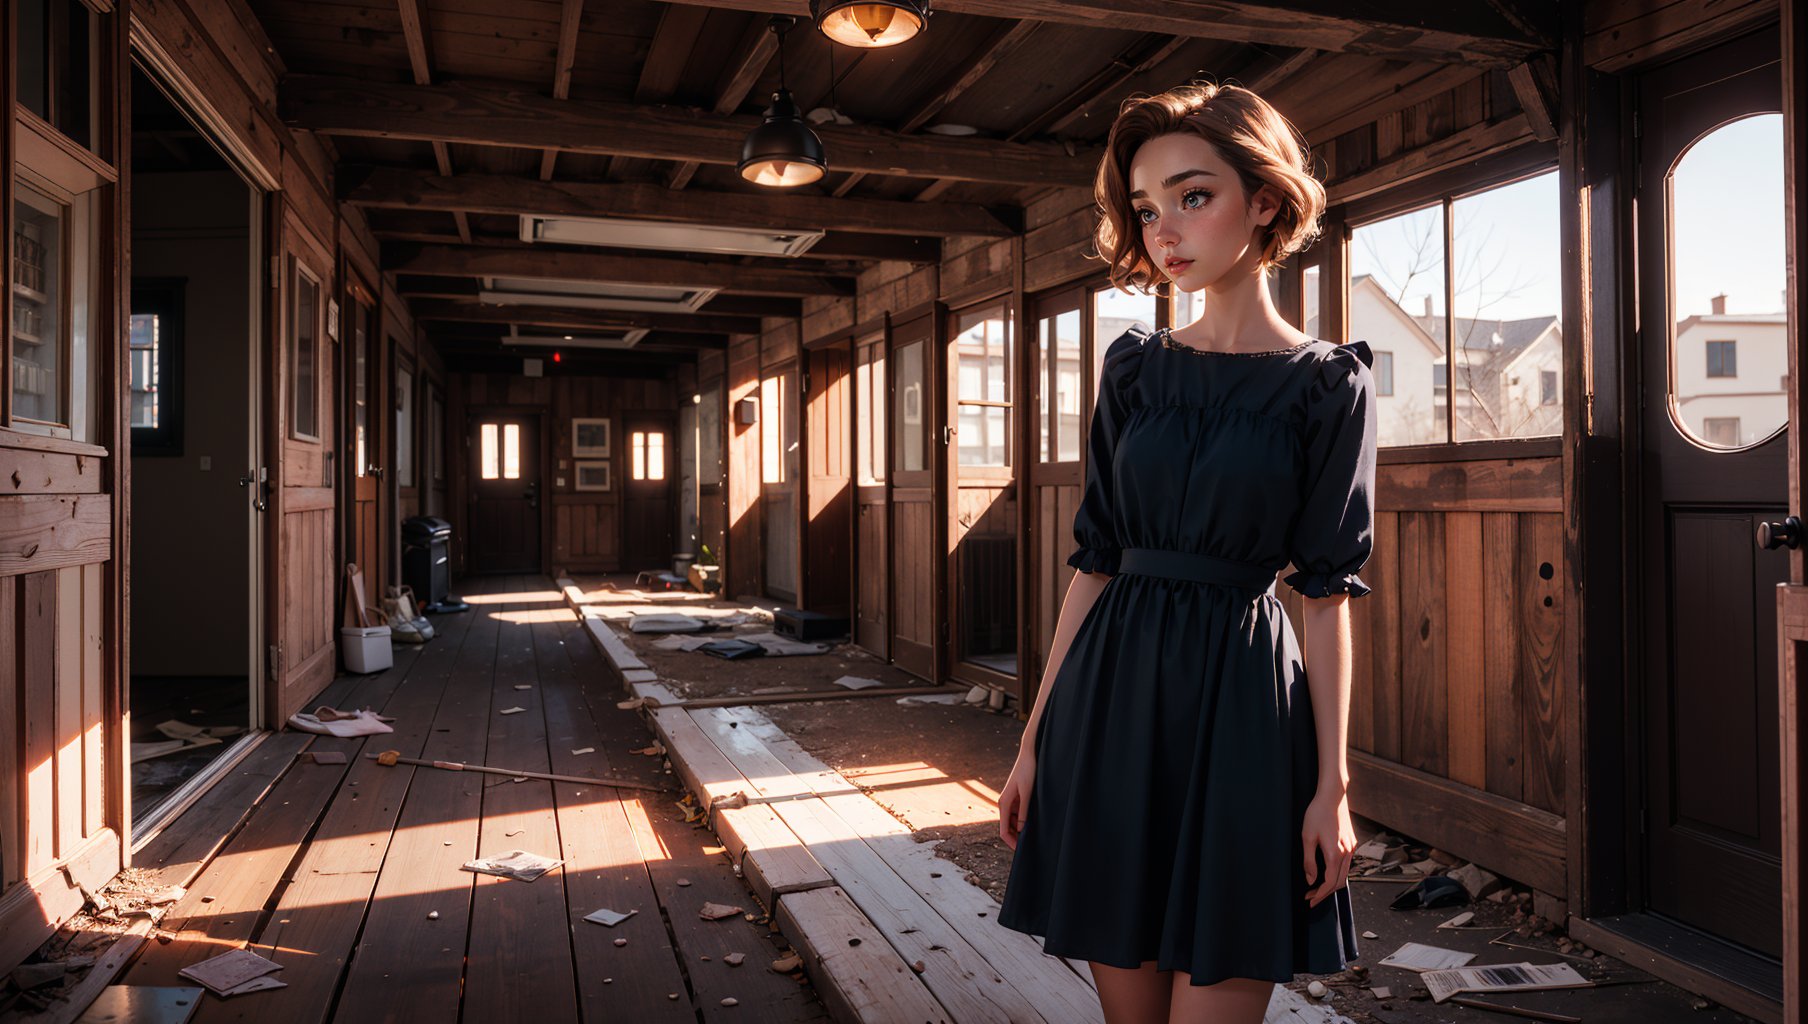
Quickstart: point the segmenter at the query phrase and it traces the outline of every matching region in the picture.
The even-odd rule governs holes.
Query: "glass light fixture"
[[[810,0],[811,15],[820,31],[834,41],[857,48],[880,48],[895,45],[915,37],[926,30],[929,11],[929,0]]]
[[[764,112],[764,122],[746,136],[738,168],[744,179],[763,186],[789,188],[808,184],[821,179],[826,172],[826,157],[821,140],[803,119],[785,84],[784,57],[784,34],[795,21],[794,17],[779,15],[772,17],[769,28],[778,34],[781,78],[780,87],[773,95],[771,106]]]

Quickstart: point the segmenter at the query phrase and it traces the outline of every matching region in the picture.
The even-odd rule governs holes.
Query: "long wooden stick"
[[[1451,996],[1447,1001],[1467,1007],[1482,1009],[1535,1020],[1553,1022],[1560,1024],[1580,1024],[1583,1018],[1556,1013],[1500,1004],[1459,996]]]
[[[666,793],[677,792],[672,788],[638,781],[618,779],[613,780],[514,770],[447,761],[427,760],[401,756],[398,750],[366,754],[385,766],[404,764],[455,771],[465,771],[570,783],[591,784]]]

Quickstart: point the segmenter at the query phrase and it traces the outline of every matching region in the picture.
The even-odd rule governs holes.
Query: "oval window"
[[[1701,136],[1679,156],[1665,179],[1670,228],[1669,291],[1670,408],[1673,422],[1685,436],[1710,449],[1735,451],[1774,438],[1788,424],[1782,116],[1771,112],[1730,121]]]

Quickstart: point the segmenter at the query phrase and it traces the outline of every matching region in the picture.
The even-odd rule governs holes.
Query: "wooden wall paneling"
[[[1478,788],[1485,787],[1487,758],[1483,652],[1493,617],[1484,604],[1482,533],[1481,512],[1453,512],[1445,514],[1446,641],[1445,646],[1448,775],[1451,779]]]
[[[1561,455],[1540,457],[1479,459],[1451,462],[1386,463],[1377,467],[1377,507],[1393,510],[1476,512],[1506,511],[1517,512],[1562,512],[1563,472]]]
[[[55,659],[57,664],[54,714],[55,728],[56,850],[58,859],[70,857],[82,838],[83,815],[82,700],[83,691],[81,646],[82,620],[81,567],[68,567],[54,571],[53,578],[56,591]]]
[[[1525,598],[1521,603],[1520,669],[1525,803],[1561,814],[1563,806],[1566,753],[1562,739],[1563,720],[1567,710],[1563,700],[1562,667],[1558,661],[1564,613],[1564,573],[1562,516],[1541,514],[1520,517],[1519,577]]]
[[[26,767],[22,755],[23,703],[20,644],[12,641],[0,654],[0,718],[0,895],[24,878],[23,863],[24,845],[21,841],[21,806],[19,801],[25,776],[21,770]],[[20,577],[0,577],[0,631],[10,638],[24,637],[17,603]]]
[[[27,877],[52,865],[55,859],[56,822],[55,747],[57,669],[55,643],[56,614],[55,571],[25,574],[20,580],[18,638],[22,654],[20,673],[23,701],[21,746],[25,779],[21,827],[24,837],[24,872]]]
[[[1401,539],[1398,513],[1377,512],[1375,550],[1362,573],[1374,592],[1361,600],[1373,602],[1370,610],[1372,629],[1371,718],[1371,752],[1390,761],[1400,758],[1401,713],[1401,646],[1402,642],[1400,568]]]
[[[1525,600],[1518,557],[1520,516],[1511,513],[1483,512],[1480,538],[1487,626],[1482,636],[1483,657],[1482,661],[1486,751],[1485,788],[1492,793],[1515,800],[1523,800],[1523,741],[1520,718],[1520,652],[1521,602]]]
[[[0,576],[34,573],[106,560],[111,553],[111,496],[104,494],[79,495],[32,495],[5,499],[3,507],[7,513],[0,525]]]
[[[1401,667],[1401,764],[1442,777],[1447,773],[1447,726],[1444,646],[1448,638],[1444,601],[1444,518],[1438,513],[1400,513]]]
[[[105,565],[96,563],[81,567],[81,654],[80,658],[82,723],[81,737],[83,794],[82,834],[85,839],[97,834],[105,824],[106,791],[110,783],[106,755],[110,704],[105,695],[106,640],[104,587],[108,576]]]
[[[1673,3],[1655,4],[1638,0],[1599,0],[1581,6],[1584,13],[1583,60],[1587,65],[1604,72],[1621,72],[1717,39],[1726,38],[1777,18],[1777,0],[1730,0],[1724,3]]]
[[[212,133],[227,143],[250,169],[262,189],[283,188],[281,152],[284,138],[290,134],[272,113],[274,91],[266,97],[253,93],[230,65],[222,59],[209,31],[191,16],[181,0],[134,0],[130,7],[136,48],[150,55],[152,66],[176,85]]]
[[[38,451],[0,446],[0,493],[10,495],[96,493],[101,492],[103,475],[109,464],[105,459],[64,452]]]

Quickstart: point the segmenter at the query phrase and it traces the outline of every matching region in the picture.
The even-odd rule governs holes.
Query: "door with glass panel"
[[[890,361],[891,385],[891,520],[888,531],[891,555],[891,660],[924,679],[935,679],[942,606],[938,595],[942,577],[938,543],[944,534],[937,516],[934,472],[941,463],[936,454],[944,418],[937,413],[935,364],[931,351],[936,329],[933,312],[902,320],[893,327]]]
[[[387,563],[383,549],[382,478],[386,470],[382,458],[383,417],[378,414],[383,393],[381,371],[385,361],[379,356],[377,314],[374,292],[353,273],[348,273],[345,307],[342,356],[349,392],[341,455],[347,489],[352,495],[346,532],[346,560],[361,567],[367,595],[374,599],[385,592]]]
[[[539,416],[516,412],[478,412],[471,417],[469,450],[472,454],[469,495],[471,533],[466,562],[475,573],[537,572],[541,570],[541,540]]]
[[[798,449],[799,375],[796,359],[762,370],[759,413],[764,584],[765,594],[796,604],[798,600],[800,518],[798,512],[800,462]]]
[[[1639,80],[1639,266],[1642,459],[1637,493],[1641,535],[1643,665],[1634,674],[1644,725],[1642,843],[1642,886],[1646,908],[1774,957],[1781,953],[1780,807],[1775,588],[1788,578],[1787,552],[1756,544],[1758,526],[1787,514],[1787,382],[1781,97],[1776,33],[1759,32],[1647,73]]]
[[[851,433],[848,413],[851,403],[850,343],[845,340],[807,351],[803,393],[804,461],[806,465],[803,494],[803,544],[799,607],[826,615],[845,617],[850,609],[852,524],[851,465]]]
[[[649,569],[670,571],[676,515],[671,453],[674,430],[673,417],[667,412],[641,411],[624,413],[622,420],[628,455],[628,471],[623,482],[623,508],[622,569],[634,571]]]
[[[948,414],[952,422],[948,480],[950,666],[955,679],[1017,691],[1019,606],[1017,544],[1019,533],[1015,395],[1017,382],[1015,324],[1007,301],[1002,298],[951,313],[947,346]]]
[[[1032,600],[1028,616],[1033,649],[1023,674],[1030,682],[1022,696],[1025,703],[1033,700],[1055,634],[1062,602],[1075,571],[1065,563],[1073,548],[1072,523],[1081,498],[1085,420],[1093,404],[1094,382],[1084,354],[1087,290],[1076,286],[1031,301],[1029,343],[1034,347],[1033,372],[1027,384],[1025,401],[1034,418],[1028,492],[1031,500],[1028,562],[1032,567]]]
[[[855,466],[855,545],[853,638],[856,644],[880,657],[889,657],[889,590],[890,574],[887,429],[889,405],[885,332],[880,330],[855,340],[853,413]]]

